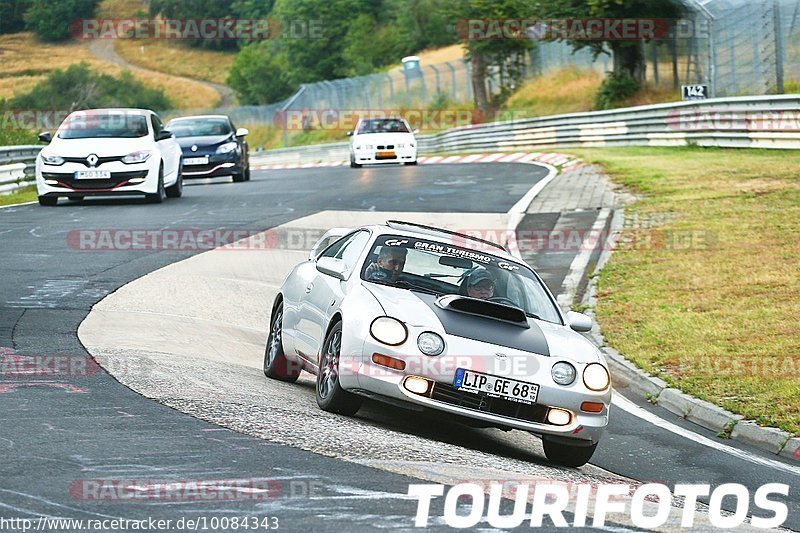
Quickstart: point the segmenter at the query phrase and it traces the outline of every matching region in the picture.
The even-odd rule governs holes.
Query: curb
[[[616,350],[606,344],[596,320],[595,311],[597,300],[597,284],[598,274],[610,257],[612,249],[605,249],[601,253],[594,271],[590,276],[587,288],[581,302],[586,308],[585,314],[592,318],[593,326],[589,336],[606,357],[616,387],[623,387],[635,395],[645,399],[678,416],[716,433],[720,439],[729,438],[770,452],[780,456],[800,461],[800,438],[777,428],[760,426],[753,421],[745,420],[743,416],[732,413],[716,405],[689,395],[669,386],[665,381],[642,370]],[[622,229],[624,221],[624,209],[620,208],[614,211],[609,230],[611,234],[618,234]]]

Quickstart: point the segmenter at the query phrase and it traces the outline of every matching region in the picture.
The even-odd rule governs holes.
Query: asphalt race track
[[[800,465],[730,441],[722,443],[712,434],[639,399],[615,404],[608,433],[588,467],[577,470],[556,468],[546,462],[537,439],[524,433],[465,428],[447,423],[409,419],[407,411],[369,402],[356,418],[338,420],[316,409],[309,379],[290,386],[267,381],[257,368],[197,358],[167,364],[132,390],[91,362],[76,333],[92,306],[133,280],[195,255],[197,251],[147,250],[80,251],[71,239],[77,230],[216,228],[268,229],[325,211],[494,214],[506,212],[548,172],[541,166],[514,164],[475,164],[351,169],[336,168],[254,171],[251,182],[187,182],[184,197],[155,206],[138,199],[91,199],[77,203],[62,201],[55,209],[31,205],[0,209],[0,347],[13,356],[60,357],[89,366],[89,372],[46,377],[5,374],[0,379],[0,504],[4,514],[23,517],[110,518],[243,516],[278,517],[281,529],[322,531],[412,528],[417,502],[407,496],[408,484],[441,479],[470,479],[467,467],[532,468],[528,475],[573,481],[606,479],[666,483],[742,483],[752,490],[766,483],[784,483],[797,488]],[[87,497],[85,487],[94,480],[168,481],[252,479],[266,480],[271,490],[251,499],[168,501],[161,499],[129,501]],[[543,276],[556,294],[569,269],[570,257],[541,261]],[[791,500],[785,528],[800,529],[800,502]],[[571,214],[576,229],[592,227],[598,212]],[[365,444],[356,450],[325,437],[339,431]],[[559,217],[542,214],[524,223],[551,230]],[[396,458],[417,464],[392,464],[392,438],[397,438]],[[443,514],[440,498],[432,503],[431,517]],[[195,364],[196,376],[176,374]],[[153,401],[133,391],[145,388]],[[139,334],[146,339],[150,330],[143,326]],[[433,520],[433,528],[444,528],[444,522]],[[185,380],[185,390],[173,385]]]

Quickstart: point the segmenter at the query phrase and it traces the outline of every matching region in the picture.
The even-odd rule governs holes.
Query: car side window
[[[319,257],[330,257],[335,258],[343,246],[347,244],[353,236],[355,234],[349,234],[342,237],[337,240],[326,249]]]
[[[153,128],[154,138],[157,138],[158,136],[161,132],[163,128],[163,126],[159,118],[155,115],[151,115],[151,123]]]
[[[369,231],[359,231],[353,235],[349,241],[338,251],[336,257],[342,259],[348,270],[352,272],[356,264],[370,237]]]

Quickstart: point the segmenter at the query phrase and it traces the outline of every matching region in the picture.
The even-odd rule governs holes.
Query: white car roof
[[[228,120],[230,118],[226,115],[195,115],[193,116],[183,116],[170,119],[170,122],[185,120],[194,119],[207,119],[211,118],[218,119],[224,119]]]
[[[101,108],[99,109],[90,109],[73,111],[73,112],[69,114],[82,113],[98,113],[121,114],[136,115],[147,116],[151,114],[155,114],[155,112],[151,110],[131,108]]]

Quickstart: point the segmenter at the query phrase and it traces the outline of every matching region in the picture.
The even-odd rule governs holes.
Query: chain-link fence
[[[679,87],[685,84],[704,84],[709,86],[709,96],[760,95],[800,91],[800,0],[682,0],[687,10],[686,18],[669,24],[668,35],[641,43],[646,65],[645,76],[648,85],[675,91],[675,100],[680,98]],[[469,105],[473,97],[469,62],[464,59],[433,65],[412,61],[404,63],[403,67],[372,75],[305,84],[289,99],[266,106],[251,106],[214,110],[230,114],[237,123],[279,123],[274,113],[290,110],[328,109],[345,110],[435,109],[454,104]],[[606,72],[612,70],[612,57],[606,52],[595,57],[588,49],[574,51],[567,42],[537,41],[526,59],[524,77],[529,79],[561,68],[574,67]],[[496,94],[500,87],[491,72],[486,81],[489,94]]]

